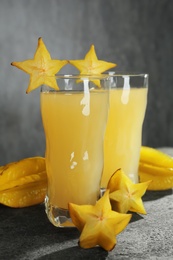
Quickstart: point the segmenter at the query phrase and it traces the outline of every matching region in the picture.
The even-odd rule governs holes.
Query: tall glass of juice
[[[47,86],[42,86],[41,91],[41,112],[46,141],[46,150],[45,154],[47,175],[48,179],[48,189],[45,201],[46,212],[49,219],[52,224],[58,227],[67,227],[73,226],[69,216],[68,207],[68,202],[79,204],[94,204],[99,196],[100,186],[103,167],[103,149],[104,135],[106,127],[109,104],[109,80],[108,76],[69,75],[56,76],[56,79],[59,90],[52,89]]]
[[[113,72],[109,72],[110,78],[110,107],[104,142],[104,169],[102,177],[101,186],[103,188],[107,187],[108,182],[113,173],[118,169],[121,168],[124,172],[134,183],[138,183],[138,165],[139,161],[140,151],[142,136],[142,128],[147,102],[148,80],[148,74],[120,74]]]

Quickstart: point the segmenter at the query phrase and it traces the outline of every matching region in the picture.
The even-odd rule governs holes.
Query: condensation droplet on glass
[[[73,169],[77,166],[77,162],[73,161],[70,167],[72,169]]]
[[[85,151],[84,153],[83,160],[88,160],[89,159],[88,152],[89,151]]]
[[[75,156],[75,155],[74,151],[73,151],[70,156],[70,161],[71,163],[70,168],[73,169],[76,167],[77,163],[78,162],[74,161],[73,160]]]
[[[70,156],[70,163],[74,157],[74,152],[72,152]]]

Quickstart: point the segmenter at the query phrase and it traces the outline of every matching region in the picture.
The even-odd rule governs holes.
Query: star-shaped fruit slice
[[[79,245],[83,248],[90,248],[94,247],[98,245],[105,249],[106,251],[110,251],[115,247],[116,243],[116,235],[123,231],[128,224],[131,218],[132,214],[123,214],[113,211],[112,211],[110,202],[109,197],[109,190],[107,190],[101,198],[97,201],[95,205],[77,205],[69,202],[69,209],[70,215],[74,225],[76,226],[81,233],[79,240]]]
[[[68,63],[66,60],[53,60],[50,55],[50,54],[45,45],[41,37],[38,40],[38,45],[33,59],[21,61],[22,62],[12,62],[11,65],[15,66],[20,69],[29,74],[30,75],[30,79],[28,87],[26,91],[26,93],[28,93],[33,90],[37,88],[43,84],[48,85],[48,86],[57,90],[59,89],[56,80],[55,75],[62,67]]]
[[[145,193],[151,181],[149,181],[141,183],[134,184],[125,174],[122,170],[123,169],[118,169],[112,176],[109,181],[107,187],[110,191],[110,195],[109,196],[111,201],[112,209],[121,213],[126,213],[129,211],[135,212],[137,213],[146,214],[146,210],[145,209],[141,198]]]
[[[69,60],[68,62],[79,70],[81,75],[97,75],[102,73],[116,66],[116,64],[109,62],[108,62],[101,60],[98,59],[96,54],[94,45],[91,45],[90,49],[83,60]],[[99,87],[100,85],[100,81],[98,80],[90,80],[93,82]]]

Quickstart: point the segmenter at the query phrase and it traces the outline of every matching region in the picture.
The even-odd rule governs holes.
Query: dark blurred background
[[[97,55],[99,59],[110,61],[118,64],[117,70],[124,71],[133,71],[149,73],[150,77],[149,85],[148,104],[143,131],[143,144],[154,147],[167,146],[173,146],[173,31],[173,0],[128,0],[124,1],[120,0],[7,0],[0,0],[0,7],[0,165],[26,157],[38,155],[44,156],[45,142],[40,113],[39,89],[26,95],[25,92],[28,85],[29,75],[9,65],[13,61],[20,61],[33,58],[37,45],[37,40],[41,35],[53,59],[83,59],[91,44],[95,45]]]

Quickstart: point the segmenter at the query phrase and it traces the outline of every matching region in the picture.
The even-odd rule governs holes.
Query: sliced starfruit
[[[11,65],[15,66],[20,69],[29,74],[30,75],[30,79],[28,87],[26,91],[26,93],[28,93],[33,90],[37,88],[43,84],[47,85],[52,88],[58,90],[59,88],[56,81],[55,75],[62,67],[68,63],[66,60],[53,60],[50,55],[50,54],[45,45],[41,37],[38,40],[38,45],[33,59],[21,61],[22,62],[12,62]]]
[[[139,176],[140,182],[144,182],[150,180],[152,180],[147,189],[150,190],[165,190],[173,188],[173,158],[166,154],[156,149],[150,147],[142,146],[141,149],[140,153],[139,170]]]
[[[110,251],[115,247],[116,243],[116,235],[123,231],[128,224],[131,218],[131,214],[121,214],[111,210],[111,206],[109,198],[109,190],[107,190],[101,198],[97,201],[95,205],[77,205],[69,202],[69,210],[71,218],[74,224],[78,229],[81,233],[79,240],[79,245],[83,248],[90,248],[94,247],[98,245],[105,249],[106,251]]]
[[[47,186],[47,178],[45,162],[45,158],[41,157],[32,157],[30,158],[26,158],[19,161],[10,163],[0,168],[0,203],[10,207],[16,207],[14,208],[23,207],[34,205],[43,202],[46,194]]]
[[[111,177],[108,183],[107,189],[111,190],[110,191],[110,195],[109,195],[112,207],[112,209],[118,212],[122,213],[126,213],[129,211],[135,212],[143,214],[147,214],[143,204],[141,197],[145,194],[146,190],[149,185],[151,181],[149,181],[142,183],[134,184],[125,174],[122,170],[123,169],[118,169]]]
[[[92,44],[88,52],[83,60],[69,60],[68,62],[79,70],[81,75],[97,75],[102,73],[116,66],[116,64],[109,62],[104,61],[102,60],[98,60],[95,50],[94,44],[93,46]],[[99,87],[100,85],[100,81],[98,80],[90,80],[95,83],[95,85]]]

